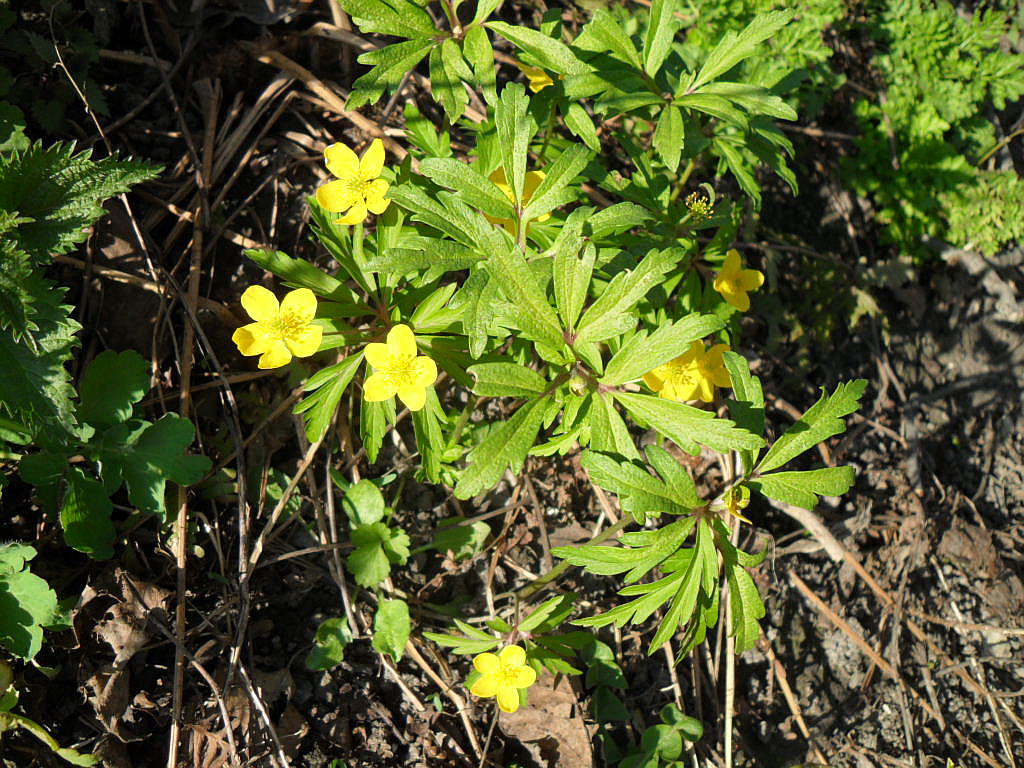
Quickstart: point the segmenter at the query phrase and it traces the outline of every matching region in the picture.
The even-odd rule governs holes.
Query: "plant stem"
[[[571,565],[568,561],[563,561],[515,594],[518,600],[523,601],[542,589],[559,576]],[[632,516],[624,513],[620,520],[585,543],[591,545],[598,544],[617,534],[627,526],[634,522]]]

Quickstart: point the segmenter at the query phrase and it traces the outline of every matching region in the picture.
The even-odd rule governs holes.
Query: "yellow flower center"
[[[736,277],[724,280],[726,292],[735,293],[743,292],[742,282],[740,277],[738,274]]]
[[[502,664],[495,673],[495,679],[500,687],[514,687],[521,666],[510,664]]]
[[[301,316],[293,312],[280,312],[276,318],[268,323],[268,335],[277,340],[283,341],[296,336],[306,327],[310,324],[301,317]]]
[[[682,362],[677,359],[667,363],[669,369],[668,376],[674,383],[686,387],[693,386],[699,383],[702,377],[699,364],[693,361],[686,362]]]
[[[402,355],[392,356],[384,367],[374,369],[376,374],[380,375],[390,384],[399,388],[415,385],[417,368],[414,362],[417,357],[413,355]]]
[[[355,174],[342,180],[348,191],[365,199],[367,191],[374,179],[366,179],[360,174]]]

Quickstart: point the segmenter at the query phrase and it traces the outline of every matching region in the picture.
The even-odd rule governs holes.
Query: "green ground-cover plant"
[[[630,28],[601,9],[573,35],[551,15],[536,30],[488,18],[494,8],[483,4],[466,28],[449,6],[450,32],[427,31],[425,10],[403,0],[343,2],[361,30],[408,38],[362,58],[374,68],[356,82],[352,105],[381,99],[425,55],[448,119],[438,128],[412,107],[406,110],[410,154],[399,167],[389,167],[382,142],[374,140],[361,155],[339,143],[324,152],[333,179],[309,199],[314,234],[339,264],[334,275],[280,252],[250,251],[246,254],[293,290],[282,300],[250,287],[241,298],[254,322],[235,332],[238,348],[268,369],[316,353],[334,361],[312,373],[296,411],[304,415],[309,440],[327,439],[338,408],[358,427],[368,459],[375,461],[402,404],[412,416],[420,480],[448,483],[457,499],[470,500],[492,489],[508,471],[519,473],[527,457],[577,452],[592,481],[616,495],[625,516],[588,545],[553,550],[563,563],[523,590],[481,629],[456,618],[454,632],[428,635],[454,651],[477,656],[470,690],[514,711],[541,669],[569,673],[589,634],[559,629],[568,619],[583,627],[656,623],[649,651],[678,636],[681,653],[695,646],[719,620],[722,587],[731,601],[736,650],[753,648],[765,609],[749,572],[766,553],[748,554],[730,542],[752,493],[811,509],[821,495],[840,495],[854,482],[852,467],[793,468],[791,462],[845,428],[842,418],[855,410],[866,381],[839,384],[774,441],[765,440],[765,397],[745,358],[730,350],[763,276],[731,248],[747,207],[717,193],[715,174],[731,174],[754,206],[759,202],[758,169],[761,165],[796,185],[785,159],[791,145],[773,121],[796,119],[797,111],[771,88],[786,80],[783,64],[759,69],[769,38],[783,34],[793,15],[779,10],[757,15],[738,30],[683,42],[680,3],[655,1],[648,24]],[[403,534],[385,520],[379,490],[361,484],[347,490],[373,493],[372,515],[349,514],[353,551],[347,561],[359,584],[374,590],[407,555]],[[600,575],[624,574],[618,606],[598,616],[576,616],[570,595],[527,609],[530,598],[572,564]],[[724,473],[706,494],[664,445],[717,456]],[[493,45],[511,46],[531,85],[491,82]],[[310,663],[319,667],[339,658],[348,640],[343,627],[321,627]],[[487,111],[484,122],[458,121],[467,87],[480,89]],[[473,396],[455,407],[434,380],[439,371]],[[449,136],[457,131],[470,148],[465,158],[453,156]],[[654,429],[660,442],[639,450],[638,429]],[[726,417],[719,415],[716,388],[730,388]],[[378,591],[379,608],[397,601]],[[409,615],[398,621],[404,639]],[[716,403],[711,410],[686,402]]]
[[[1020,34],[1015,17],[997,8],[981,8],[964,18],[948,0],[887,0],[869,4],[870,30],[880,48],[872,63],[879,75],[882,97],[860,99],[855,107],[859,127],[858,154],[845,165],[847,182],[857,193],[873,198],[889,238],[906,253],[924,255],[923,238],[934,237],[981,250],[990,255],[1019,237],[1019,222],[1024,214],[1024,182],[1015,174],[980,168],[1000,144],[993,120],[993,110],[1001,110],[1024,95],[1024,55],[1005,52],[1002,40],[1009,33]]]

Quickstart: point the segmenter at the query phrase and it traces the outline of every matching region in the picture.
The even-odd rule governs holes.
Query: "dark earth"
[[[740,244],[747,259],[772,277],[747,321],[743,349],[769,393],[768,427],[778,435],[828,387],[855,377],[870,381],[860,411],[812,462],[857,467],[856,487],[815,511],[826,533],[815,537],[783,510],[753,505],[740,539],[743,549],[771,548],[755,575],[767,608],[764,644],[735,659],[733,743],[735,765],[776,767],[826,763],[837,767],[1007,766],[1024,762],[1024,438],[1021,434],[1022,249],[988,259],[940,246],[925,264],[905,262],[883,242],[869,203],[852,197],[838,183],[838,158],[852,151],[849,94],[839,90],[817,125],[793,128],[801,193],[796,197],[767,178],[757,237]],[[251,617],[240,660],[249,681],[220,696],[236,741],[236,763],[214,687],[223,694],[241,601],[236,580],[237,500],[225,475],[199,489],[192,506],[186,647],[211,678],[186,669],[179,765],[406,766],[483,766],[473,741],[488,742],[487,765],[553,768],[608,764],[594,740],[593,690],[582,679],[543,681],[531,691],[531,708],[492,727],[494,712],[461,686],[469,664],[418,635],[448,629],[445,606],[472,618],[489,615],[487,596],[516,589],[551,566],[551,547],[586,539],[607,514],[575,459],[531,459],[522,473],[471,505],[411,479],[411,425],[403,423],[374,466],[344,445],[333,464],[354,478],[404,472],[396,518],[417,546],[428,542],[438,521],[456,514],[485,518],[493,537],[486,550],[466,561],[423,552],[394,574],[394,586],[413,606],[414,652],[389,669],[367,639],[375,598],[352,592],[359,631],[340,666],[314,673],[303,664],[320,621],[343,613],[334,551],[324,551],[326,451],[318,452],[250,585]],[[308,85],[258,58],[269,51],[303,65],[342,98],[358,72],[357,49],[338,40],[327,3],[240,0],[206,4],[202,22],[174,17],[162,3],[86,3],[105,20],[101,59],[88,71],[111,107],[100,123],[114,150],[166,165],[163,176],[128,195],[153,255],[181,286],[187,282],[193,239],[202,231],[201,295],[240,316],[240,291],[265,277],[240,252],[250,245],[271,246],[330,268],[308,235],[305,198],[318,184],[321,152],[333,140],[361,146],[370,136]],[[42,540],[35,568],[64,596],[81,594],[71,631],[51,634],[37,665],[20,671],[22,709],[63,743],[99,753],[111,768],[166,765],[173,689],[175,574],[171,527],[142,521],[112,562],[94,563],[68,549],[15,476],[4,492],[0,539]],[[188,321],[171,286],[155,285],[119,202],[72,263],[54,266],[84,329],[76,373],[102,349],[135,349],[154,364],[163,386],[148,405],[155,413],[178,408],[180,336]],[[651,626],[600,636],[615,650],[628,688],[619,693],[630,719],[611,730],[620,745],[634,742],[672,700],[704,722],[698,765],[724,765],[726,670],[722,634],[674,667],[665,653],[645,654]],[[217,361],[231,379],[241,422],[259,526],[310,447],[290,407],[302,373],[263,375],[230,344],[231,327],[214,311],[198,314]],[[192,383],[200,449],[216,461],[234,450],[209,351],[200,347]],[[413,78],[396,101],[362,111],[401,141],[402,103],[411,98],[431,117],[438,109]],[[0,742],[0,764],[14,768],[65,764],[16,732]],[[560,584],[595,611],[610,605],[617,582],[570,571]],[[65,138],[107,153],[81,104],[70,104]],[[198,192],[186,134],[208,171]],[[197,226],[190,213],[209,204],[214,216]],[[700,457],[695,473],[719,471],[710,457]]]

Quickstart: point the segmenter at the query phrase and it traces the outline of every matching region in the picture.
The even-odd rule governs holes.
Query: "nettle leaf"
[[[777,472],[764,475],[750,481],[747,485],[770,498],[812,511],[818,503],[818,496],[840,496],[852,486],[855,479],[854,469],[849,466],[843,466],[804,471]]]
[[[349,15],[363,33],[375,33],[406,38],[435,37],[439,34],[435,24],[427,12],[415,4],[406,0],[339,0],[342,7]]]
[[[535,441],[545,414],[547,398],[538,398],[525,404],[509,419],[490,431],[483,441],[470,450],[468,457],[469,465],[462,473],[454,492],[456,498],[467,499],[494,486],[508,468],[514,474],[518,474],[530,449]]]
[[[688,503],[694,499],[679,496],[673,489],[638,465],[593,451],[586,451],[581,458],[581,465],[587,470],[592,482],[618,496],[623,510],[633,514],[638,521],[644,520],[646,516],[656,517],[663,513],[678,515],[688,514],[693,510]]]
[[[649,335],[643,330],[638,331],[623,344],[608,363],[600,383],[610,386],[617,386],[638,379],[648,372],[686,352],[692,342],[724,328],[724,321],[713,315],[704,315],[693,313],[670,325],[663,325]]]
[[[389,528],[383,521],[356,527],[351,532],[351,541],[355,549],[347,558],[346,563],[359,585],[370,588],[375,587],[388,578],[391,564],[405,564],[409,555],[409,538],[402,530]]]
[[[542,393],[548,388],[549,384],[541,375],[529,368],[513,363],[496,362],[476,364],[466,370],[476,379],[472,390],[477,395],[489,397],[508,397],[529,398]]]
[[[399,661],[404,653],[404,648],[411,632],[411,624],[407,602],[400,600],[386,599],[380,601],[374,619],[374,626],[372,642],[374,649],[381,653],[389,655],[395,662]]]
[[[304,389],[313,392],[294,406],[293,413],[303,415],[307,438],[311,442],[315,442],[323,436],[331,422],[341,397],[353,378],[363,358],[363,350],[319,371],[307,380]]]
[[[137,353],[130,350],[118,353],[112,350],[106,350],[96,357],[86,370],[79,387],[80,402],[78,409],[79,418],[98,430],[122,423],[131,417],[134,404],[140,401],[149,389],[150,380],[148,363]]]
[[[116,534],[111,518],[113,507],[108,494],[102,483],[86,476],[79,467],[70,467],[65,474],[67,485],[60,516],[66,544],[96,560],[108,559],[113,556],[113,544]]]
[[[610,281],[601,295],[584,313],[579,322],[575,343],[583,344],[603,341],[633,328],[636,324],[634,308],[654,286],[660,284],[664,278],[678,263],[678,252],[674,249],[666,249],[661,251],[653,250],[632,270],[621,272]]]
[[[314,641],[314,647],[306,657],[305,664],[308,669],[320,671],[328,670],[338,665],[344,658],[344,650],[352,642],[352,634],[345,617],[325,619],[316,630]]]
[[[0,645],[13,654],[27,660],[33,658],[41,648],[43,636],[42,628],[52,622],[58,607],[56,595],[46,582],[28,569],[27,563],[36,556],[36,552],[30,545],[11,543],[0,545]]]
[[[823,388],[821,398],[771,446],[755,469],[760,473],[765,473],[779,467],[821,442],[845,430],[845,424],[842,418],[858,409],[860,399],[868,383],[863,378],[839,384],[830,396]]]
[[[667,437],[689,453],[696,455],[699,451],[698,443],[719,452],[726,453],[733,450],[756,449],[764,445],[764,439],[738,427],[730,420],[716,418],[712,412],[653,396],[633,393],[616,392],[615,397],[629,412]]]
[[[194,440],[195,429],[190,421],[172,413],[168,413],[136,434],[135,439],[116,453],[108,453],[105,457],[116,463],[128,489],[129,498],[132,504],[147,513],[163,516],[165,487],[168,480],[187,486],[199,481],[212,465],[210,459],[201,455],[192,455],[184,453]]]

